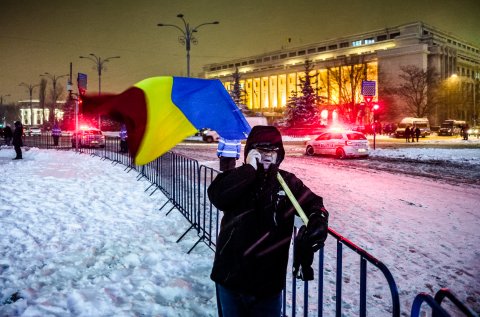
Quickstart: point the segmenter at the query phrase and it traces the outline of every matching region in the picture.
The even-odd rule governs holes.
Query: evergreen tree
[[[235,72],[233,75],[233,87],[230,92],[230,94],[235,103],[242,111],[246,111],[245,99],[246,101],[246,93],[245,89],[242,88],[240,84],[240,80],[241,76],[238,70],[238,68],[236,68]]]
[[[316,83],[316,76],[311,74],[311,72],[314,66],[310,60],[305,60],[305,67],[304,76],[299,79],[299,87],[302,93],[298,93],[292,90],[291,96],[287,102],[285,117],[287,126],[294,127],[319,124],[320,120],[320,114],[318,106],[322,101],[322,97],[318,96],[318,91],[312,86]]]

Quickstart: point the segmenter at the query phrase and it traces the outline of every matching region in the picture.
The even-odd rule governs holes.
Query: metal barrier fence
[[[176,208],[191,225],[181,236],[177,241],[181,241],[186,234],[192,230],[196,230],[198,239],[188,252],[189,253],[201,242],[205,243],[210,249],[215,250],[221,219],[221,213],[208,199],[207,190],[212,181],[220,172],[215,169],[201,165],[197,161],[182,155],[169,152],[144,166],[136,166],[130,156],[120,152],[120,142],[119,138],[108,137],[104,148],[83,148],[75,149],[80,153],[94,155],[111,160],[114,165],[120,163],[126,166],[125,171],[134,169],[139,172],[137,179],[146,178],[151,184],[145,191],[149,190],[153,187],[152,195],[156,190],[160,190],[169,199],[158,209],[163,210],[169,203],[171,207],[167,214]],[[286,317],[289,305],[292,317],[302,312],[299,306],[303,307],[303,316],[313,313],[320,317],[325,313],[329,316],[334,316],[329,312],[324,312],[325,290],[324,273],[334,271],[326,266],[326,252],[336,262],[335,277],[334,304],[335,308],[334,315],[339,317],[346,314],[342,312],[345,299],[342,289],[344,278],[344,270],[343,265],[345,257],[359,254],[359,267],[358,316],[367,317],[367,262],[379,270],[387,282],[391,297],[390,301],[391,307],[386,309],[394,317],[400,316],[400,304],[398,290],[392,274],[383,263],[329,227],[329,235],[336,240],[336,250],[330,250],[330,246],[325,246],[315,256],[317,283],[311,292],[309,282],[302,282],[304,287],[297,287],[297,280],[288,274],[283,295],[282,316]],[[432,309],[434,317],[450,316],[440,305],[443,299],[447,297],[468,317],[476,315],[447,290],[443,289],[436,294],[434,299],[426,293],[421,293],[416,297],[412,306],[411,317],[418,317],[421,310],[422,303],[427,303]],[[24,145],[50,149],[72,149],[70,138],[61,137],[58,146],[54,146],[51,136],[31,136]],[[317,306],[313,307],[309,303],[312,291],[316,292]],[[348,255],[344,255],[343,246],[353,251]]]

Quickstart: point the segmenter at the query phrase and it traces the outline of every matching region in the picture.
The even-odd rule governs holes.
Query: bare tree
[[[424,70],[414,65],[409,65],[405,66],[400,66],[401,72],[399,76],[402,82],[400,85],[394,88],[393,93],[405,102],[402,111],[405,116],[425,117],[434,111],[436,99],[436,92],[438,84],[434,70],[430,68]]]
[[[367,80],[368,77],[373,76],[373,70],[365,60],[363,56],[344,57],[342,61],[336,61],[334,65],[327,68],[327,72],[320,78],[322,84],[329,91],[329,95],[337,95],[338,99],[329,98],[328,103],[333,105],[342,121],[352,124],[359,122],[363,122],[363,118],[366,114],[361,105],[362,100],[361,91],[362,81]]]
[[[61,85],[57,83],[55,87],[50,90],[51,103],[50,108],[49,121],[52,125],[55,123],[56,119],[55,112],[57,101],[63,94],[64,92],[64,87]]]

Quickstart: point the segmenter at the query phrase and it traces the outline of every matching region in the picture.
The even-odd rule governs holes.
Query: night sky
[[[205,64],[253,55],[279,49],[286,46],[292,47],[416,21],[421,21],[458,36],[480,47],[480,0],[401,0],[397,1],[367,0],[324,1],[304,0],[287,1],[279,0],[241,0],[237,1],[215,0],[84,0],[78,1],[62,0],[0,0],[0,96],[10,94],[6,102],[28,99],[28,91],[18,83],[39,84],[41,74],[47,72],[57,75],[67,74],[72,61],[74,78],[79,71],[89,76],[89,92],[98,92],[98,77],[93,63],[78,56],[93,53],[103,58],[120,55],[121,59],[115,59],[108,63],[102,75],[102,91],[118,93],[144,78],[162,75],[186,76],[186,66],[185,47],[178,42],[179,31],[173,28],[157,27],[158,22],[184,26],[176,14],[183,13],[192,27],[202,23],[218,20],[221,24],[203,26],[196,35],[199,45],[193,45],[191,52],[191,76],[197,76]],[[34,98],[39,98],[35,89]],[[61,80],[64,87],[67,81]]]

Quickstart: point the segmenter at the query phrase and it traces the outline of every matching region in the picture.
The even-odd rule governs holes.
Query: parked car
[[[32,136],[37,135],[41,135],[42,131],[40,127],[30,127],[29,130],[28,135]]]
[[[206,143],[218,142],[218,141],[220,137],[216,131],[209,129],[203,129],[202,133],[202,137],[203,141],[208,142]]]
[[[316,154],[327,155],[332,155],[341,159],[349,157],[368,157],[369,153],[369,144],[365,135],[360,132],[347,130],[345,131],[334,131],[323,133],[314,139],[306,142],[306,154],[311,156]]]
[[[79,130],[78,135],[78,147],[101,147],[101,148],[105,147],[105,137],[102,132],[98,129],[94,128],[87,128],[85,129]],[[76,143],[77,137],[76,133],[74,132],[71,139],[72,147],[76,147]]]

